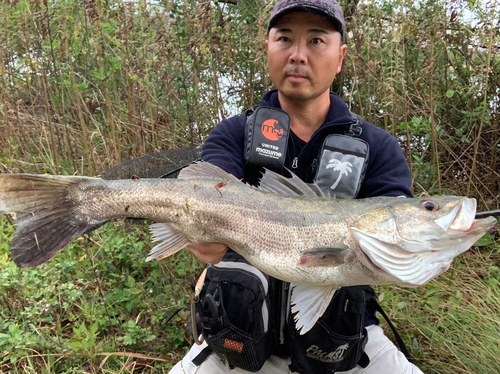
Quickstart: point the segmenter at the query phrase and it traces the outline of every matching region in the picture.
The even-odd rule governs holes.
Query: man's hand
[[[190,251],[201,261],[205,263],[211,263],[215,264],[220,262],[227,250],[227,245],[222,243],[193,243],[187,246],[187,248]]]

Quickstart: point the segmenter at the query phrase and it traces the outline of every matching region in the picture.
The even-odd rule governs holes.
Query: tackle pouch
[[[369,364],[369,359],[364,350],[368,338],[365,326],[365,316],[367,307],[373,305],[369,302],[376,296],[373,290],[370,286],[355,286],[353,287],[345,287],[336,292],[330,304],[323,315],[319,318],[316,324],[306,334],[302,335],[294,328],[293,314],[289,316],[290,334],[290,353],[291,361],[290,370],[303,374],[328,374],[352,369],[358,365],[365,367]]]
[[[331,134],[327,136],[324,142],[318,158],[319,162],[314,180],[324,192],[335,198],[350,199],[355,198],[358,193],[364,178],[368,161],[369,149],[368,143],[352,135]]]
[[[270,107],[258,107],[247,110],[247,117],[245,129],[246,133],[245,140],[245,151],[246,169],[253,166],[259,168],[263,166],[278,173],[282,172],[285,160],[289,134],[290,130],[290,120],[288,114],[282,110]]]
[[[269,297],[271,284],[270,277],[251,265],[235,252],[228,251],[223,260],[217,264],[208,266],[204,286],[195,307],[201,321],[201,332],[209,347],[232,366],[238,367],[251,372],[258,371],[269,357],[273,341],[273,330],[270,324],[270,302]]]

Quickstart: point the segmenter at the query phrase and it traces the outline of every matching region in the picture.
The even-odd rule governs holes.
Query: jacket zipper
[[[292,164],[292,168],[297,169],[298,165],[298,157],[295,157],[293,160]]]
[[[288,318],[289,316],[288,312],[290,308],[289,291],[289,283],[281,280],[280,298],[280,312],[279,335],[279,341],[280,345],[285,345],[285,327],[288,322]]]

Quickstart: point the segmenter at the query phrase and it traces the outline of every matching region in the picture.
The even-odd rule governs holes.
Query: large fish
[[[469,248],[489,229],[496,224],[494,217],[475,220],[476,200],[463,197],[403,198],[382,197],[356,200],[342,200],[326,197],[316,185],[305,184],[296,177],[288,179],[271,172],[266,172],[258,189],[244,184],[235,177],[208,163],[196,163],[183,170],[177,180],[151,179],[106,181],[98,178],[17,174],[0,174],[0,213],[13,213],[18,227],[10,246],[13,260],[20,267],[36,266],[46,261],[73,239],[109,220],[125,217],[148,218],[158,222],[151,226],[154,239],[162,241],[149,254],[148,260],[168,257],[192,242],[224,242],[262,271],[274,277],[294,284],[291,303],[297,327],[302,334],[308,331],[323,313],[337,288],[344,286],[394,284],[409,286],[422,285],[447,270],[455,257]]]

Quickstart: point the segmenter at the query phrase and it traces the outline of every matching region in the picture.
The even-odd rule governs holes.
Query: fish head
[[[406,286],[418,286],[426,283],[449,268],[454,258],[468,249],[489,229],[495,225],[496,218],[475,219],[476,209],[476,200],[471,198],[452,196],[415,199],[386,199],[382,205],[364,214],[350,229],[360,248],[355,254],[363,264],[376,273],[387,278],[392,278],[395,283]]]

